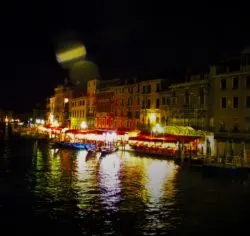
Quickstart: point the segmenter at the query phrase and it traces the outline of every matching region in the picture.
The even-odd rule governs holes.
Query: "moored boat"
[[[114,153],[118,151],[118,149],[119,148],[115,147],[110,146],[112,147],[106,146],[108,147],[105,146],[100,148],[101,156],[102,157],[103,157],[110,154]]]

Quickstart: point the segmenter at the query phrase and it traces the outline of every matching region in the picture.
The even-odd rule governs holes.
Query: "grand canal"
[[[124,152],[111,155],[100,159],[96,157],[86,158],[86,152],[50,149],[49,143],[29,140],[1,141],[0,154],[0,215],[1,235],[42,234],[55,235],[182,235],[190,233],[200,233],[207,235],[220,233],[235,232],[246,234],[249,230],[250,194],[250,182],[210,177],[204,177],[199,169],[181,168],[170,161],[155,159]]]

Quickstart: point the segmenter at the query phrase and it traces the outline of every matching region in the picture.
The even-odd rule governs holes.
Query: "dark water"
[[[55,235],[182,235],[190,233],[200,233],[207,235],[220,233],[235,232],[246,234],[249,230],[250,194],[250,185],[248,181],[237,181],[204,177],[199,169],[180,168],[172,162],[136,156],[128,153],[121,153],[108,156],[102,159],[94,158],[86,159],[85,151],[50,150],[48,144],[25,140],[18,141],[2,141],[0,152],[0,229],[1,235],[42,234]]]

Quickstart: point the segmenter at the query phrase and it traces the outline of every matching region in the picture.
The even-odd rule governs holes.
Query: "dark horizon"
[[[102,79],[108,79],[130,77],[162,77],[170,80],[177,79],[184,79],[185,73],[201,72],[211,64],[215,64],[224,59],[238,54],[241,49],[250,44],[250,35],[247,30],[250,24],[247,20],[247,14],[236,7],[232,8],[197,10],[188,11],[184,14],[178,10],[162,8],[143,5],[138,12],[135,8],[130,8],[125,1],[118,4],[113,2],[103,5],[93,2],[86,4],[84,12],[79,6],[75,7],[65,1],[60,6],[56,5],[45,6],[38,10],[34,6],[14,3],[6,9],[2,17],[3,27],[2,32],[5,37],[1,37],[2,60],[1,101],[0,108],[21,112],[31,110],[34,105],[44,99],[53,92],[53,88],[64,80],[65,73],[55,60],[55,47],[58,36],[70,31],[76,32],[80,40],[85,44],[88,53],[87,58],[93,61],[98,65]]]

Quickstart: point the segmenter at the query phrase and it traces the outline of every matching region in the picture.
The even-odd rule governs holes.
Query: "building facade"
[[[140,113],[140,123],[138,126],[143,129],[151,129],[154,125],[159,124],[160,124],[161,120],[160,100],[161,96],[161,92],[163,89],[163,81],[162,79],[158,79],[156,80],[152,80],[144,81],[140,82],[140,102],[141,106]]]
[[[114,89],[112,88],[108,88],[110,89],[103,89],[99,91],[98,92],[96,95],[96,119],[95,126],[96,128],[107,129],[114,129]]]
[[[46,111],[46,117],[47,123],[51,123],[52,118],[59,126],[63,126],[68,127],[70,122],[69,106],[69,102],[73,96],[73,90],[74,92],[73,86],[65,82],[65,84],[63,85],[58,85],[54,90],[54,95],[48,99],[47,98]]]
[[[212,114],[210,120],[210,124],[216,134],[220,135],[233,136],[242,136],[250,135],[250,68],[240,69],[242,70],[223,73],[218,73],[215,67],[211,67],[211,88],[213,93],[212,110]]]
[[[86,118],[88,125],[88,127],[93,128],[95,127],[96,108],[96,94],[98,89],[100,85],[100,80],[95,79],[93,80],[89,80],[87,83],[87,88],[86,113]]]
[[[119,86],[114,87],[114,127],[117,129],[126,129],[131,130],[136,129],[139,123],[140,117],[140,86],[134,79],[132,82],[126,80],[124,84]]]
[[[87,97],[78,97],[76,98],[72,98],[69,103],[70,115],[70,125],[71,129],[80,129],[84,128],[83,124],[87,123],[86,117],[86,113]]]
[[[192,76],[188,82],[174,84],[170,85],[168,90],[162,92],[160,102],[161,100],[160,111],[161,109],[162,118],[161,123],[166,125],[183,126],[190,126],[195,128],[204,130],[208,129],[208,117],[209,113],[208,109],[209,93],[209,83],[208,74],[204,77],[196,76]]]

